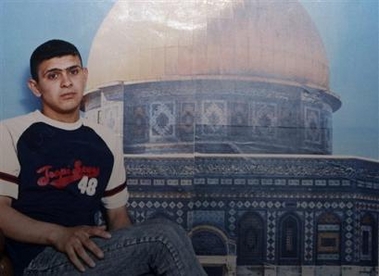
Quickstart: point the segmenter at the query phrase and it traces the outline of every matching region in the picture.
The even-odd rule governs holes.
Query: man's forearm
[[[107,210],[107,219],[108,229],[111,230],[116,230],[122,228],[128,227],[132,224],[129,217],[128,213],[126,209],[126,205],[115,209],[111,209]]]
[[[5,236],[21,242],[25,242],[30,243],[46,245],[52,245],[54,236],[57,232],[62,230],[60,226],[55,224],[38,221],[30,218],[22,214],[10,206],[10,199],[5,197],[0,196],[0,227]]]

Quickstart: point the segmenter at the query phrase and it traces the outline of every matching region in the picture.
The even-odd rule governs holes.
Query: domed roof
[[[93,42],[88,62],[90,72],[89,76],[88,89],[93,89],[119,81],[127,83],[200,78],[261,79],[268,81],[283,83],[292,83],[329,91],[329,70],[326,55],[322,41],[311,19],[301,4],[292,0],[273,1],[227,0],[207,0],[175,1],[117,1],[101,25]]]

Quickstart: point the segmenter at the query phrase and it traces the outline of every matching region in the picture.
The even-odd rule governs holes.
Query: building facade
[[[92,47],[88,66],[90,70],[89,88],[83,108],[87,117],[110,127],[123,138],[128,187],[131,194],[129,208],[132,218],[137,222],[156,216],[165,216],[182,225],[191,236],[195,250],[210,275],[376,275],[378,264],[379,173],[379,162],[355,157],[332,156],[332,114],[342,106],[339,96],[330,91],[328,63],[321,39],[308,15],[298,2],[219,1],[203,1],[142,1],[132,4],[122,1],[117,2],[100,27]]]

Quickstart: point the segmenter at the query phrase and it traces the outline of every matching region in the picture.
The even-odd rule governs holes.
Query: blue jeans
[[[48,247],[34,259],[24,271],[24,275],[44,275],[48,276],[77,275],[119,276],[124,275],[129,276],[146,275],[185,276],[195,276],[206,275],[200,264],[197,260],[190,240],[184,230],[176,224],[166,219],[154,219],[130,227],[112,232],[112,239],[106,239],[95,238],[93,239],[103,251],[105,256],[103,260],[97,260],[95,268],[87,268],[84,273],[79,272],[71,263],[68,259],[65,254],[56,251],[54,248]]]

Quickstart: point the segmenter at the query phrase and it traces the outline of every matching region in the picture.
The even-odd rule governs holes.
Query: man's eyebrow
[[[66,68],[60,69],[62,68],[52,68],[47,70],[42,74],[45,75],[51,72],[58,72],[67,71],[78,68],[83,68],[79,65],[74,65]]]

